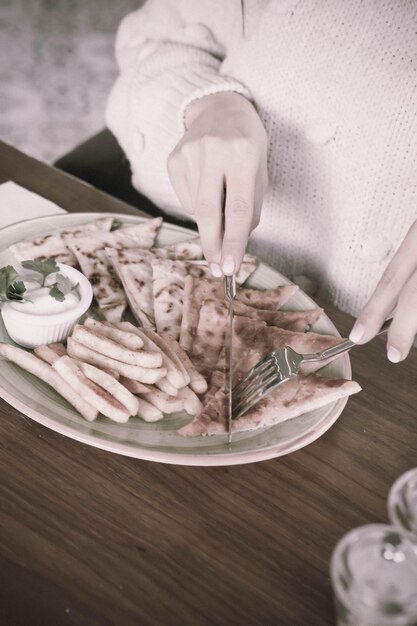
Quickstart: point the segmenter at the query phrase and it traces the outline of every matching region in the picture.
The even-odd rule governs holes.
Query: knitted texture
[[[134,185],[170,214],[183,214],[170,184],[166,166],[167,157],[184,132],[183,117],[186,106],[196,98],[225,90],[234,90],[253,100],[268,135],[268,165],[270,182],[263,205],[261,222],[250,238],[249,251],[291,279],[304,274],[320,285],[321,295],[348,313],[357,314],[371,294],[387,264],[417,216],[417,3],[412,0],[352,0],[348,2],[297,0],[197,0],[148,0],[143,8],[124,18],[115,44],[121,74],[110,95],[107,110],[107,124],[118,139],[132,166]]]

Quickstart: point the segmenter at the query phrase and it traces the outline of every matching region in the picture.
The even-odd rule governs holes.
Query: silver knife
[[[233,303],[236,293],[236,286],[235,275],[224,276],[224,291],[225,299],[228,303],[228,319],[226,328],[225,341],[226,377],[226,386],[228,398],[228,443],[232,443],[232,406],[233,368],[233,324],[234,312]]]

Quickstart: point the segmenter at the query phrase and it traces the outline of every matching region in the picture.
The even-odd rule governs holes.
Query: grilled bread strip
[[[105,337],[95,330],[80,325],[76,325],[72,334],[72,338],[80,343],[93,350],[118,361],[132,365],[136,365],[145,368],[159,368],[162,364],[162,357],[160,353],[154,352],[147,352],[143,350],[131,350],[117,343],[113,340]]]
[[[205,393],[207,390],[207,382],[203,376],[199,373],[197,369],[191,361],[188,355],[180,345],[178,341],[174,339],[167,333],[162,333],[161,337],[170,347],[173,352],[184,368],[188,375],[190,388],[197,394]]]
[[[159,409],[142,398],[138,398],[139,407],[138,409],[137,416],[141,418],[147,422],[154,422],[163,419],[163,413]]]
[[[127,331],[123,331],[109,324],[105,324],[96,320],[89,316],[84,322],[84,326],[94,330],[98,333],[114,341],[131,350],[141,350],[143,347],[143,342],[139,336]]]
[[[14,363],[37,377],[49,385],[64,398],[88,421],[94,421],[98,415],[98,411],[93,405],[77,394],[74,390],[61,376],[53,367],[33,354],[22,349],[4,343],[0,343],[0,355]]]
[[[138,400],[129,390],[112,376],[104,371],[90,364],[79,361],[77,361],[77,364],[81,369],[83,373],[87,378],[107,391],[126,408],[131,416],[136,415],[138,410]]]
[[[103,369],[107,371],[114,370],[118,372],[123,376],[145,383],[152,384],[165,377],[166,373],[166,368],[145,368],[135,365],[124,363],[89,348],[70,337],[67,339],[67,349],[70,356],[74,357]]]
[[[81,368],[76,361],[68,356],[63,356],[53,363],[53,367],[62,377],[66,379],[76,392],[85,400],[96,408],[102,414],[117,422],[123,423],[127,422],[130,416],[129,410],[108,392],[85,376]]]
[[[182,372],[178,367],[176,363],[173,362],[169,355],[164,352],[154,339],[155,333],[152,337],[143,331],[137,328],[132,324],[128,322],[122,322],[117,324],[117,327],[130,332],[135,333],[143,340],[145,349],[150,352],[154,351],[163,356],[162,359],[163,367],[166,368],[166,376],[170,384],[177,389],[178,389],[186,385],[187,383]]]

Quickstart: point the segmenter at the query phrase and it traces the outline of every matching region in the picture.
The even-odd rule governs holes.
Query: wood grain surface
[[[384,340],[381,336],[368,345],[351,351],[353,374],[364,390],[349,399],[346,409],[333,427],[315,443],[290,455],[250,465],[206,468],[164,465],[122,457],[78,443],[37,424],[0,400],[0,625],[5,626],[85,626],[212,626],[326,626],[334,623],[328,561],[336,542],[350,529],[363,524],[387,521],[386,501],[389,488],[399,475],[417,464],[417,355],[415,349],[405,363],[394,365],[386,361]],[[0,147],[0,181],[11,179],[56,202],[69,211],[135,211],[131,208],[56,170],[31,159],[2,143]],[[349,332],[353,319],[333,308],[325,309],[342,334]]]

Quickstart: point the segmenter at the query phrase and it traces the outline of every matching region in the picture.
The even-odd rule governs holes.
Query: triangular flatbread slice
[[[224,301],[224,285],[222,279],[204,278],[199,280],[192,275],[188,275],[185,280],[183,299],[183,313],[180,332],[179,343],[184,350],[191,354],[194,339],[198,325],[200,308],[203,301],[207,299],[213,299],[219,301]],[[235,311],[239,314],[266,321],[271,325],[280,325],[280,316],[269,315],[267,311],[276,311],[292,297],[299,290],[297,285],[284,285],[273,289],[260,291],[242,287],[237,290],[235,304]],[[320,315],[322,309],[315,309],[316,313],[309,313],[306,326],[311,325]],[[301,322],[300,328],[291,327],[291,330],[303,330]],[[253,309],[263,309],[258,315]],[[244,310],[245,304],[251,308]],[[286,320],[290,319],[286,316]]]
[[[145,328],[155,328],[155,321],[153,301],[153,280],[152,263],[153,255],[150,251],[133,248],[122,250],[117,250],[113,248],[105,248],[105,253],[121,282],[132,313],[140,324]]]
[[[279,286],[273,289],[258,290],[245,288],[238,290],[236,297],[238,301],[253,307],[268,310],[277,310],[287,303],[292,296],[298,291],[299,287],[293,284]]]
[[[207,378],[212,370],[216,367],[219,357],[220,352],[224,344],[226,323],[228,314],[228,310],[224,302],[208,299],[203,302],[200,308],[198,325],[196,334],[194,338],[191,355],[191,359],[197,370]],[[235,326],[236,318],[233,322]]]
[[[96,247],[92,241],[84,237],[81,242],[75,241],[71,245],[71,249],[74,253],[77,259],[83,273],[89,280],[92,286],[94,295],[98,305],[105,318],[112,323],[119,321],[126,307],[127,303],[122,285],[118,278],[105,253],[100,244]]]
[[[153,282],[153,290],[155,323],[157,332],[168,332],[175,340],[179,338],[182,316],[183,297],[186,275],[191,275],[196,278],[210,276],[211,272],[206,261],[172,260],[155,255],[152,260]]]
[[[203,259],[203,252],[200,239],[198,236],[186,241],[167,245],[156,249],[161,254],[162,258],[168,258],[174,260],[199,260]]]
[[[103,218],[99,218],[89,223],[76,226],[69,226],[54,232],[29,240],[25,240],[12,245],[9,250],[19,262],[32,259],[40,259],[53,258],[58,262],[65,263],[72,266],[76,266],[77,262],[75,256],[69,249],[66,242],[70,238],[84,237],[88,233],[100,231],[110,231],[114,218],[108,217]]]
[[[245,317],[236,316],[233,323],[233,344],[235,353],[240,355],[238,366],[244,373],[248,371],[265,355],[276,348],[289,345],[299,352],[314,352],[334,345],[340,342],[340,338],[308,332],[308,333],[287,330],[273,326],[268,326],[265,322]],[[191,357],[194,364],[201,373],[208,375],[216,366],[220,352],[224,344],[227,313],[227,307],[225,303],[208,299],[204,301],[200,309],[199,321],[193,345]],[[305,321],[305,315],[312,312],[301,312],[298,319],[294,317],[294,312],[288,312],[289,318],[288,326],[292,323],[297,327],[300,319]],[[304,371],[314,371],[324,366],[322,362],[314,362],[303,365]],[[283,317],[286,312],[279,312]]]
[[[199,280],[213,277],[208,264],[205,260],[195,261],[181,260],[171,261],[159,258],[152,261],[154,280],[154,307],[156,328],[158,332],[168,332],[177,340],[180,335],[185,282],[187,275]],[[257,258],[246,254],[236,279],[238,284],[242,284],[256,268]]]
[[[174,339],[178,339],[181,323],[184,284],[187,273],[187,266],[188,262],[165,259],[159,259],[155,257],[152,260],[153,282],[154,313],[157,333],[165,332],[170,334]]]
[[[121,250],[134,247],[149,248],[153,245],[157,232],[162,222],[162,218],[156,218],[137,225],[131,226],[108,233],[97,233],[86,237],[74,239],[69,245],[70,249],[74,253],[83,272],[92,284],[94,295],[99,306],[107,320],[114,323],[119,321],[127,304],[126,297],[121,283],[105,252],[106,247]]]
[[[266,310],[250,306],[238,300],[234,304],[234,311],[235,315],[253,319],[260,321],[265,321],[268,326],[275,326],[284,329],[299,332],[305,332],[319,319],[324,310],[320,308],[311,309],[306,311],[288,311]]]
[[[205,279],[199,280],[191,275],[187,275],[184,285],[183,302],[183,312],[180,329],[179,342],[181,346],[186,352],[191,353],[194,340],[198,325],[201,305],[204,299],[212,299],[220,301],[224,296],[223,280],[219,279]]]
[[[282,384],[264,398],[246,414],[232,422],[232,432],[241,432],[274,425],[299,416],[327,405],[339,399],[361,391],[358,383],[349,380],[325,378],[314,374],[306,376],[300,375]],[[202,411],[193,421],[181,428],[178,433],[186,437],[193,437],[199,435],[226,433],[227,429],[226,411],[227,397],[222,387],[205,406]]]
[[[336,345],[342,341],[341,337],[310,332],[295,332],[271,326],[267,326],[266,323],[242,317],[236,317],[234,321],[234,351],[236,355],[236,365],[234,369],[235,384],[264,356],[275,349],[287,345],[300,353],[314,353]],[[328,359],[324,361],[314,361],[303,363],[300,371],[304,374],[315,372],[334,359]]]
[[[242,285],[255,270],[257,265],[257,259],[254,255],[245,254],[241,265],[239,271],[236,276],[236,281],[238,285]],[[189,261],[188,274],[199,279],[212,279],[212,273],[206,260],[196,260],[194,261]]]
[[[106,247],[114,248],[119,250],[127,248],[139,247],[145,249],[150,249],[154,244],[157,233],[162,223],[162,218],[150,219],[138,224],[134,224],[109,232],[94,232],[85,236],[77,237],[75,244],[81,244],[87,250],[103,249]],[[71,236],[67,242],[72,245]]]
[[[131,310],[138,322],[145,328],[156,328],[153,297],[153,277],[152,264],[153,260],[166,259],[178,260],[201,259],[202,255],[202,250],[199,238],[194,238],[190,240],[150,250],[131,248],[119,250],[113,248],[105,248],[106,253],[122,284]],[[163,271],[163,265],[160,270]]]

